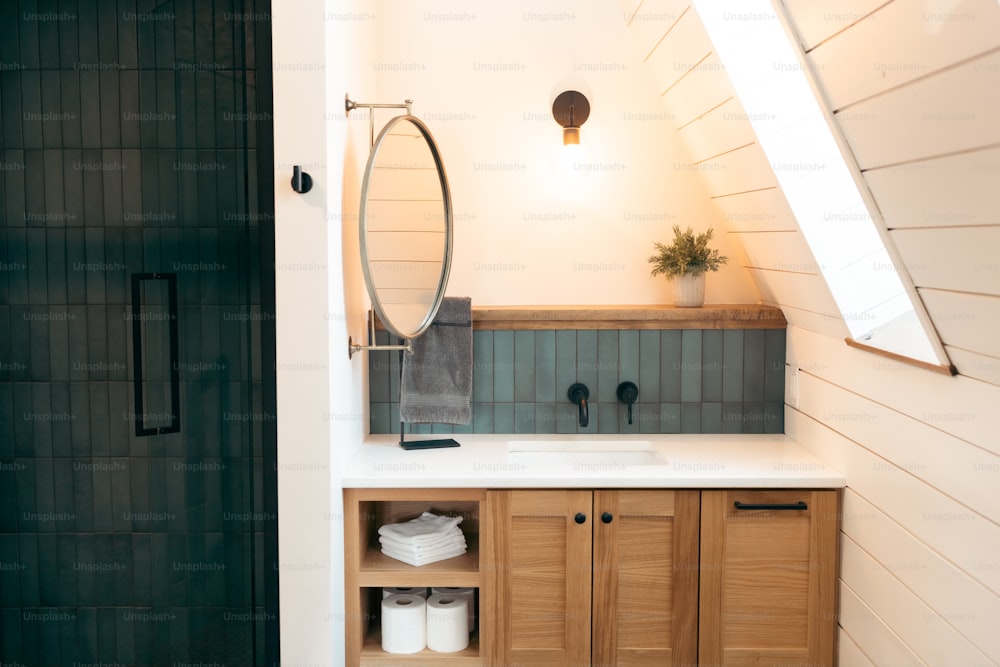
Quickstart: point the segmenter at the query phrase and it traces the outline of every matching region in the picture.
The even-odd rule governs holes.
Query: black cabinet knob
[[[578,513],[575,515],[575,519],[576,523],[581,524],[585,523],[586,519],[586,515],[582,513]]]
[[[604,512],[601,517],[602,522],[606,524],[611,523],[613,519],[613,515],[609,512]]]

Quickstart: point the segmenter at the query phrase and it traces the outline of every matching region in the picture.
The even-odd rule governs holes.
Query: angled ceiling
[[[806,0],[784,0],[789,26],[799,39],[826,103],[844,136],[882,218],[936,330],[960,373],[1000,385],[1000,268],[1000,4],[993,0],[927,0],[923,2],[858,0],[831,6]],[[841,339],[849,333],[798,223],[788,205],[720,59],[694,7],[684,0],[619,0],[647,69],[731,234],[738,236],[763,301],[782,307],[789,324]]]

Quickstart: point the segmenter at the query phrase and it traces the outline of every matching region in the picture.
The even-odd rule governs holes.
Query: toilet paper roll
[[[475,597],[476,589],[468,587],[434,587],[430,590],[432,594],[443,594],[462,595],[468,598],[467,608],[468,612],[468,627],[470,633],[474,631],[475,625],[476,603]]]
[[[391,595],[398,594],[409,594],[416,595],[424,599],[426,599],[428,595],[428,589],[424,587],[385,587],[382,589],[383,593],[383,599]]]
[[[384,652],[399,654],[407,654],[419,652],[426,647],[426,601],[417,595],[396,594],[383,598],[381,606],[381,628],[382,632],[381,643]]]
[[[468,615],[468,596],[444,593],[431,595],[426,602],[427,648],[439,652],[454,652],[464,650],[469,645]]]

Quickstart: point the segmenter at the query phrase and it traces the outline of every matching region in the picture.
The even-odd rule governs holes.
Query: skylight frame
[[[956,373],[933,325],[851,149],[838,124],[782,0],[692,0],[716,50],[795,217],[850,334],[845,343],[938,371]],[[809,177],[794,177],[780,166],[784,163],[823,164],[836,168],[839,193],[852,203],[833,213],[860,211],[861,217],[837,228],[839,235],[854,230],[847,243],[867,244],[873,254],[871,271],[860,265],[852,267],[860,274],[865,274],[886,289],[896,289],[885,310],[873,315],[874,306],[857,311],[858,296],[870,283],[858,283],[830,249],[839,239],[816,224],[816,208],[807,194]],[[797,86],[782,98],[794,101],[802,116],[793,122],[773,114],[773,89],[765,101],[761,97],[766,86],[774,87],[780,78],[783,84]],[[790,142],[787,138],[799,123],[809,123],[811,132],[826,132],[822,137],[807,133],[811,141]],[[823,145],[827,162],[809,159],[810,144]],[[813,195],[827,196],[831,178],[824,178],[824,189],[813,186]],[[772,73],[760,64],[779,53],[781,58],[771,60]],[[740,50],[736,43],[749,43],[754,46]],[[892,266],[892,276],[885,271],[885,266]],[[782,157],[796,153],[800,156],[789,159]],[[851,188],[844,190],[848,178]]]

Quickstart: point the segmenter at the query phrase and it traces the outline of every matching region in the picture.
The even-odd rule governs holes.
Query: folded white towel
[[[397,534],[390,531],[379,535],[379,539],[386,539],[401,544],[414,547],[419,546],[443,542],[454,539],[464,537],[464,533],[457,527],[453,527],[441,532],[431,535],[418,536],[420,538],[411,538],[401,537]]]
[[[382,547],[382,553],[388,556],[414,566],[420,566],[458,556],[464,554],[467,550],[463,547],[455,547],[432,554],[422,554],[419,556],[414,556],[410,554],[397,552],[390,548]]]
[[[459,532],[457,536],[449,537],[438,541],[432,544],[420,545],[414,545],[398,541],[386,536],[380,536],[379,541],[382,547],[387,547],[398,552],[410,554],[416,556],[445,549],[449,549],[459,546],[465,548],[467,544],[465,537]]]
[[[449,536],[462,520],[461,516],[453,517],[436,515],[429,512],[424,512],[418,517],[407,522],[383,525],[378,530],[379,535],[390,537],[400,542],[416,545],[423,544],[432,544],[443,537]]]

